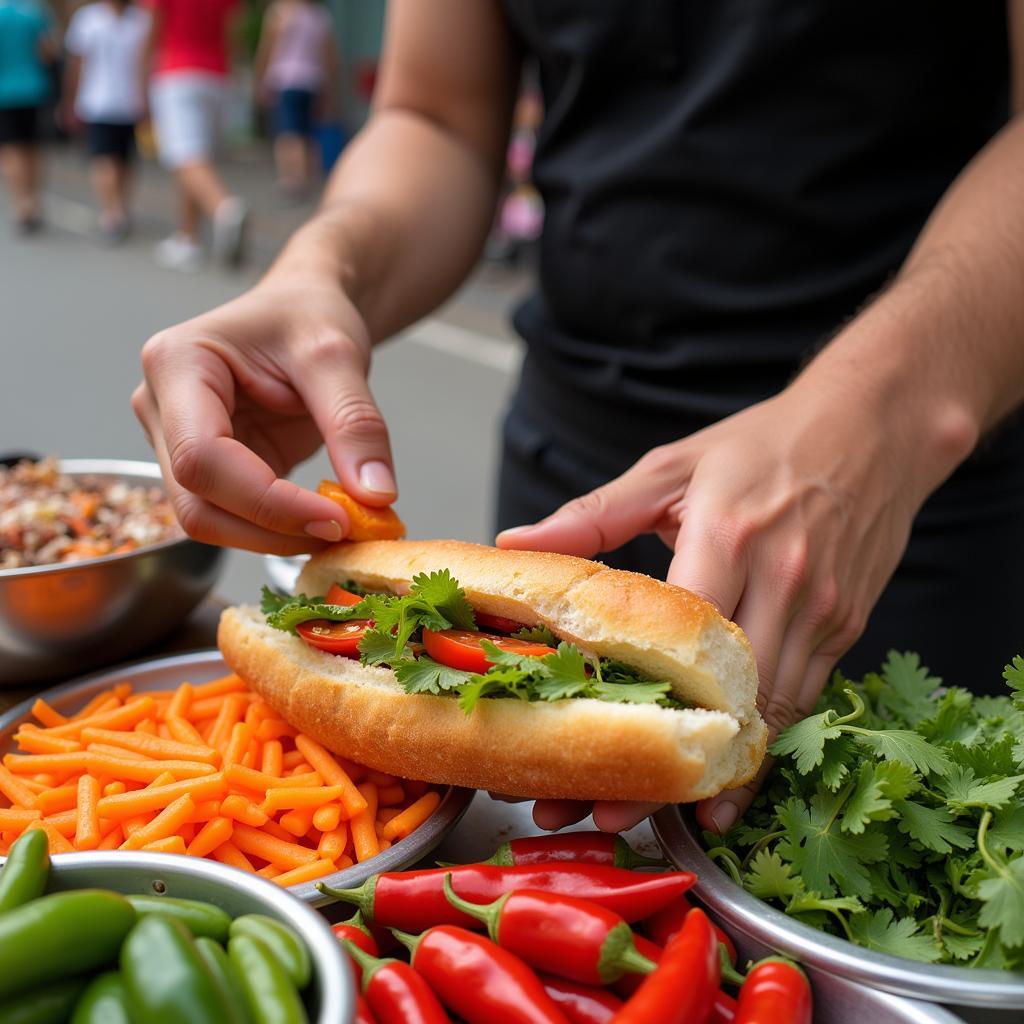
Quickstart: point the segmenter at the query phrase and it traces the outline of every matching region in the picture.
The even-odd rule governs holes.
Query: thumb
[[[661,458],[654,460],[650,455],[639,461],[625,473],[599,488],[572,500],[538,523],[501,531],[496,540],[497,546],[510,549],[550,551],[586,557],[613,550],[645,533],[654,532],[662,522],[667,508],[678,496],[684,473],[681,459],[670,466]]]
[[[363,504],[381,506],[390,504],[398,497],[387,427],[371,393],[366,378],[365,358],[352,342],[342,341],[335,346],[321,346],[318,350],[318,362],[315,371],[300,374],[296,385],[323,437],[331,463],[344,490]]]

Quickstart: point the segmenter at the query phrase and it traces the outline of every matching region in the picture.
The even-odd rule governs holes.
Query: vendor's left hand
[[[630,829],[658,810],[661,805],[657,803],[602,801],[592,803],[572,800],[537,800],[534,805],[533,817],[536,825],[545,831],[554,831],[580,821],[592,814],[595,826],[602,831],[618,833]],[[525,802],[525,798],[512,797],[492,792],[491,796],[495,799],[511,803]]]
[[[786,391],[687,438],[650,451],[622,476],[567,504],[540,523],[503,532],[496,541],[499,547],[555,551],[588,557],[612,550],[643,533],[656,532],[675,553],[667,580],[699,594],[744,629],[755,651],[759,677],[758,705],[774,738],[780,729],[810,713],[837,660],[862,633],[871,610],[902,556],[914,516],[929,489],[916,479],[917,439],[907,424],[894,423],[891,412],[852,392],[793,385]],[[748,806],[768,766],[751,784],[702,803],[697,814],[703,826],[724,832]],[[590,806],[540,802],[534,816],[540,826],[556,827],[585,816]],[[633,805],[594,804],[595,821],[601,829],[633,824],[640,811]]]

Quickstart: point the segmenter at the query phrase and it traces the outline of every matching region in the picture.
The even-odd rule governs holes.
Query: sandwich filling
[[[368,593],[352,581],[332,586],[325,596],[282,596],[264,587],[261,608],[270,626],[293,634],[326,653],[360,660],[364,665],[389,666],[407,692],[455,696],[467,715],[481,698],[514,698],[526,701],[551,701],[586,697],[616,703],[644,703],[679,709],[689,706],[672,695],[670,682],[649,679],[627,664],[611,659],[588,655],[543,627],[528,627],[513,620],[474,611],[448,569],[414,576],[408,594]]]

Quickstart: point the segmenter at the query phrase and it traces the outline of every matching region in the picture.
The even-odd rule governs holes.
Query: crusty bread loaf
[[[222,616],[217,640],[228,664],[263,696],[286,720],[339,754],[375,769],[408,778],[485,789],[520,797],[684,802],[700,799],[749,780],[764,756],[767,729],[756,714],[742,723],[723,711],[665,709],[654,705],[616,704],[589,699],[528,703],[513,699],[485,699],[467,716],[452,697],[405,693],[389,668],[363,666],[357,661],[319,652],[298,638],[268,626],[255,608],[228,608]]]
[[[458,541],[373,541],[336,545],[310,560],[297,581],[296,590],[311,596],[325,593],[331,584],[351,579],[368,588],[406,593],[413,575],[447,568],[460,583],[474,609],[532,625],[544,625],[585,652],[625,661],[652,679],[669,681],[677,697],[700,707],[728,712],[742,723],[755,714],[757,675],[752,651],[744,633],[707,602],[685,590],[637,573],[612,569],[585,559],[550,553],[506,550]]]
[[[669,681],[677,695],[698,708],[682,710],[581,699],[528,703],[513,699],[482,699],[468,716],[453,697],[405,693],[389,667],[372,667],[316,650],[297,637],[269,627],[256,609],[235,607],[224,612],[217,641],[230,666],[253,685],[280,714],[336,752],[378,770],[409,778],[491,790],[523,797],[685,802],[703,798],[750,780],[763,759],[768,731],[753,705],[758,682],[752,652],[744,633],[692,593],[638,574],[609,569],[589,560],[545,553],[508,551],[455,541],[374,541],[336,545],[310,560],[297,582],[297,590],[311,596],[325,594],[332,583],[352,580],[369,589],[405,594],[414,575],[447,568],[460,583],[474,609],[547,628],[588,653],[622,660],[652,678]]]

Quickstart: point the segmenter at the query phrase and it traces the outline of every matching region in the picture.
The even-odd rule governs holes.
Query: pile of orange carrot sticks
[[[262,875],[283,886],[307,882],[368,859],[407,836],[434,812],[441,794],[424,783],[401,779],[347,762],[291,727],[236,674],[199,685],[183,682],[174,690],[133,693],[127,682],[99,694],[68,718],[39,698],[31,710],[38,724],[23,723],[15,738],[20,753],[5,754],[0,765],[0,856],[26,828],[44,830],[52,853],[118,849],[159,851],[211,858]]]

